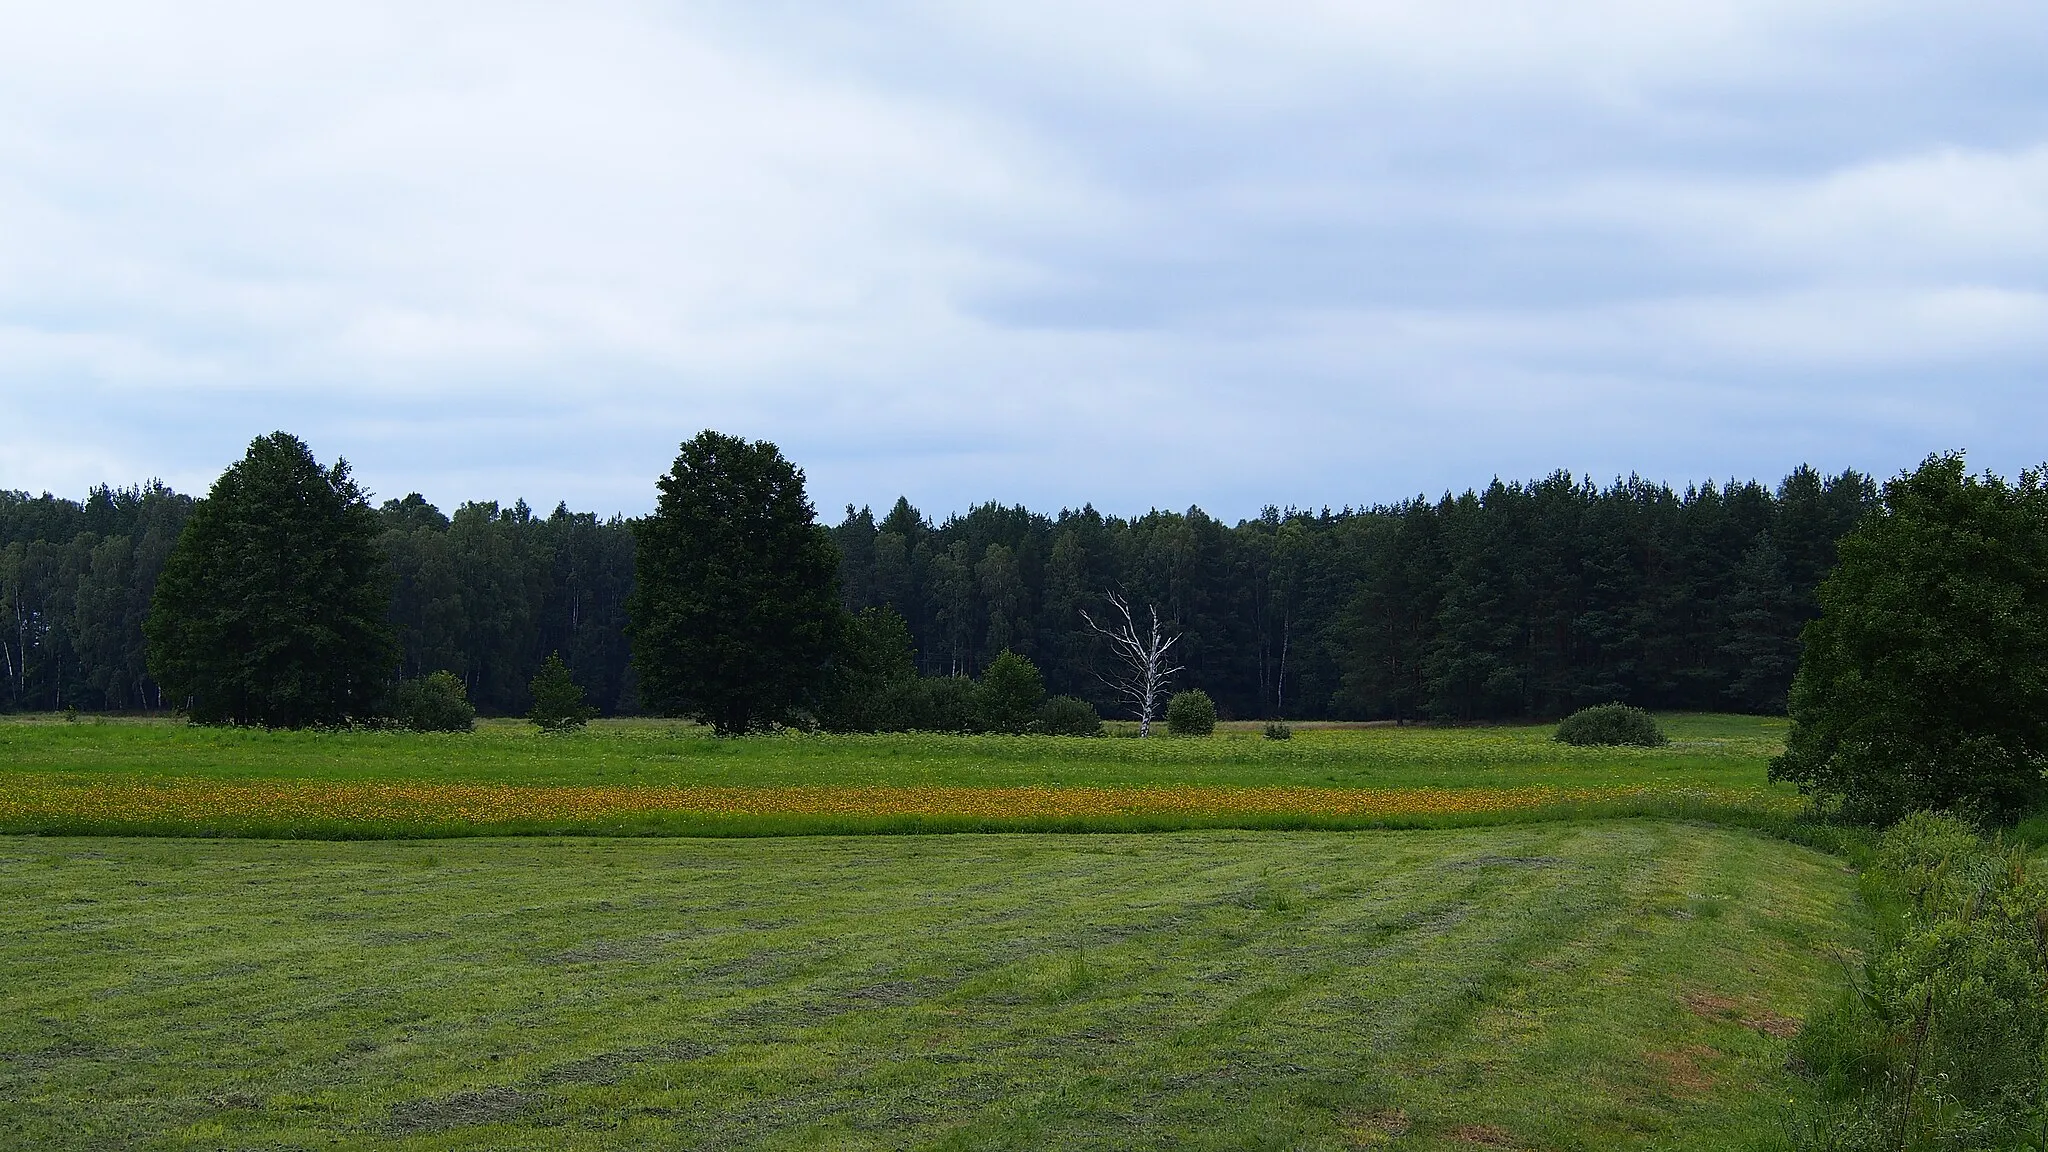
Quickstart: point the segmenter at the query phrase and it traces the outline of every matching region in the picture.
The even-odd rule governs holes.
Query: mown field
[[[1749,717],[1666,717],[1673,742],[1661,749],[1575,749],[1551,741],[1548,726],[1466,729],[1400,728],[1306,729],[1284,742],[1239,729],[1200,739],[801,735],[720,741],[691,726],[659,722],[606,722],[574,736],[540,736],[524,723],[496,721],[467,736],[366,732],[300,733],[194,728],[170,722],[40,720],[0,722],[0,832],[185,834],[284,837],[410,837],[532,832],[695,835],[1015,830],[1152,830],[1201,827],[1334,828],[1437,826],[1600,815],[1770,816],[1797,806],[1789,791],[1766,784],[1763,764],[1782,738],[1782,723]]]
[[[235,731],[156,721],[27,718],[0,727],[0,1148],[1269,1148],[1540,1149],[1777,1147],[1802,1086],[1785,1066],[1796,1021],[1836,989],[1865,932],[1843,862],[1748,829],[1784,827],[1798,800],[1764,779],[1782,724],[1745,717],[1664,717],[1673,742],[1662,749],[1572,749],[1547,728],[1305,728],[1285,742],[1239,727],[1206,739],[783,736],[720,741],[686,724],[625,720],[554,738],[506,721],[461,736]]]
[[[1835,954],[1859,943],[1852,879],[1839,859],[1743,831],[1650,819],[1412,831],[593,840],[569,837],[366,842],[0,837],[0,1146],[28,1148],[1084,1148],[1725,1149],[1772,1144],[1793,1083],[1783,1038],[1841,976]]]

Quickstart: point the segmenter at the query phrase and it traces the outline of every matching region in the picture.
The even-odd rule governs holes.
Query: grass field
[[[1724,1149],[1770,1142],[1789,1094],[1785,1033],[1840,977],[1834,953],[1859,941],[1851,878],[1838,859],[1741,831],[1645,819],[1408,832],[1191,832],[1150,835],[611,840],[544,838],[359,843],[0,837],[0,1146],[30,1148],[1083,1148]],[[571,772],[567,745],[544,745],[513,772]],[[1314,743],[1272,763],[1307,771]],[[1100,763],[1153,767],[1111,746]],[[1559,771],[1598,772],[1603,762],[1566,759]],[[633,758],[687,772],[651,750]],[[82,770],[117,772],[112,755]]]
[[[461,736],[239,731],[154,722],[29,717],[0,727],[0,1147],[105,1148],[1269,1148],[1540,1149],[1773,1147],[1799,1085],[1783,1066],[1796,1019],[1840,983],[1842,957],[1864,938],[1842,861],[1728,825],[1783,826],[1798,799],[1763,776],[1781,721],[1667,716],[1665,749],[1569,749],[1546,728],[1305,728],[1284,742],[1238,727],[1206,739],[784,736],[722,741],[686,724],[620,720],[560,738],[502,721]],[[867,837],[829,833],[1009,833]]]
[[[1240,729],[1201,739],[802,735],[721,741],[685,724],[628,721],[601,724],[580,735],[542,737],[522,722],[491,722],[473,734],[445,736],[371,732],[299,733],[194,728],[171,722],[41,720],[0,723],[0,831],[342,837],[441,836],[485,833],[728,834],[1017,830],[1151,830],[1200,827],[1309,828],[1439,826],[1595,815],[1735,816],[1784,812],[1797,804],[1788,791],[1765,783],[1764,762],[1782,740],[1782,722],[1746,717],[1667,717],[1673,743],[1661,749],[1574,749],[1551,741],[1548,726],[1473,729],[1389,728],[1309,729],[1282,743]]]

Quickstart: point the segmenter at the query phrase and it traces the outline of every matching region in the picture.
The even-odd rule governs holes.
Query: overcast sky
[[[680,442],[705,427],[777,442],[806,472],[821,513],[905,495],[935,515],[985,500],[1130,512],[1199,504],[1231,520],[1270,504],[1363,504],[1547,473],[1776,479],[1798,462],[1888,474],[1942,448],[2004,473],[2048,458],[2048,22],[2039,0],[1950,4],[1768,0],[1604,2],[841,4],[99,4],[0,3],[0,487],[67,493],[154,476],[200,491],[257,435],[282,428],[350,461],[373,491],[641,513]]]

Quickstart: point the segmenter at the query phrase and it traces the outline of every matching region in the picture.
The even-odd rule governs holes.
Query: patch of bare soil
[[[1694,1045],[1671,1051],[1654,1051],[1646,1053],[1646,1060],[1661,1072],[1671,1087],[1677,1091],[1689,1093],[1705,1091],[1713,1086],[1713,1078],[1700,1065],[1700,1060],[1714,1055],[1712,1050],[1703,1046]]]
[[[1777,1038],[1790,1038],[1797,1035],[1803,1026],[1802,1021],[1766,1010],[1753,1015],[1745,1016],[1742,1021],[1745,1025],[1765,1034]]]
[[[1411,1122],[1404,1109],[1383,1109],[1366,1114],[1353,1114],[1346,1117],[1345,1130],[1354,1147],[1367,1148],[1384,1145],[1404,1135],[1410,1130]]]
[[[1682,1000],[1689,1011],[1696,1015],[1710,1019],[1720,1019],[1731,1018],[1740,1011],[1741,1005],[1733,999],[1706,992],[1694,991],[1683,994]]]
[[[1727,997],[1705,992],[1693,991],[1683,995],[1682,1000],[1689,1011],[1703,1019],[1730,1020],[1774,1038],[1789,1038],[1796,1035],[1802,1027],[1801,1021],[1766,1008],[1754,1008]]]

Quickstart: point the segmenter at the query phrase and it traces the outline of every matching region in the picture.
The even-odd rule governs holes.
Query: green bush
[[[2026,853],[1984,841],[1966,824],[1950,815],[1910,814],[1884,836],[1863,881],[1878,939],[1867,954],[1860,986],[1813,1019],[1796,1044],[1799,1062],[1819,1084],[1822,1105],[1805,1144],[1816,1149],[1981,1149],[2029,1147],[2044,1118],[2042,1049],[2048,1037],[2048,964],[2042,949],[2048,927],[2048,877],[2029,870]]]
[[[466,689],[461,679],[444,669],[419,678],[403,680],[394,687],[391,698],[391,718],[398,726],[411,731],[426,732],[470,731],[474,728],[476,712],[466,697]]]
[[[533,703],[527,717],[544,732],[559,733],[583,728],[596,711],[585,703],[584,690],[575,683],[568,669],[558,654],[550,654],[529,685]]]
[[[1574,713],[1559,724],[1554,737],[1558,741],[1577,746],[1627,746],[1656,747],[1669,742],[1651,714],[1641,709],[1617,703],[1611,703],[1586,708]]]
[[[1039,730],[1048,735],[1099,737],[1103,735],[1103,723],[1093,706],[1073,696],[1060,695],[1048,698],[1040,708],[1038,716]]]
[[[988,665],[976,687],[975,700],[976,726],[980,731],[1019,734],[1029,731],[1036,721],[1046,695],[1042,675],[1036,666],[1027,658],[1006,649]]]
[[[921,677],[907,692],[900,718],[906,730],[948,733],[967,733],[980,730],[979,693],[975,682],[963,676]]]
[[[1268,722],[1264,728],[1264,738],[1268,740],[1288,740],[1292,738],[1293,732],[1291,726],[1283,722]]]
[[[1169,700],[1166,711],[1166,720],[1169,733],[1176,736],[1208,736],[1213,733],[1217,719],[1214,703],[1206,693],[1198,689],[1177,693]]]

